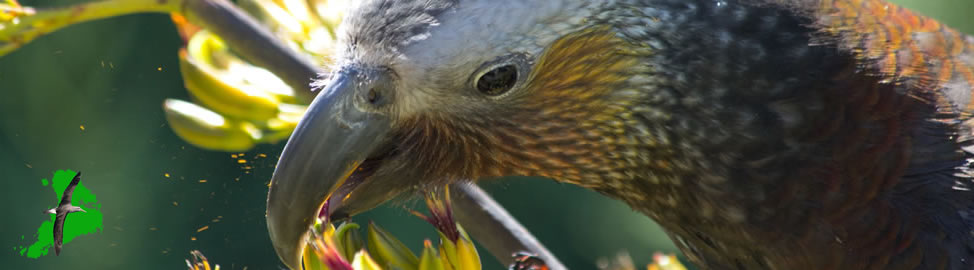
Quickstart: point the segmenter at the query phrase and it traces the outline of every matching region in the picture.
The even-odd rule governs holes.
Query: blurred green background
[[[39,39],[0,60],[0,186],[4,217],[0,219],[0,260],[1,269],[184,269],[189,250],[198,249],[225,269],[282,269],[267,238],[263,214],[267,185],[275,159],[283,145],[262,146],[244,155],[251,163],[240,165],[227,153],[201,150],[180,141],[166,125],[160,103],[167,97],[188,99],[178,72],[176,52],[181,42],[167,15],[149,14],[120,17],[73,26]],[[675,252],[669,241],[649,219],[614,201],[587,190],[542,179],[506,179],[486,184],[485,188],[572,269],[593,269],[597,258],[610,256],[627,249],[641,266],[649,262],[653,251]],[[61,257],[50,255],[35,260],[19,256],[16,247],[32,244],[37,226],[49,216],[40,212],[55,203],[55,194],[39,182],[59,169],[81,170],[85,173],[84,184],[97,194],[105,215],[103,232],[82,236],[67,244]],[[424,238],[436,238],[431,226],[405,212],[401,206],[420,207],[416,202],[383,207],[355,219],[362,223],[372,219],[416,249]],[[974,12],[974,0],[901,0],[896,1],[969,33],[974,33],[974,20],[966,18]],[[25,5],[47,6],[77,3],[76,1],[23,1]],[[498,269],[502,266],[485,257],[486,269]],[[252,159],[262,152],[269,158]],[[210,229],[196,232],[205,225]]]

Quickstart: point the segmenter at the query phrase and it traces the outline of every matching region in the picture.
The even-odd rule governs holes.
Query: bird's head
[[[620,150],[623,144],[643,144],[643,139],[626,135],[630,129],[648,129],[646,125],[632,125],[635,101],[646,101],[644,87],[654,79],[638,59],[648,48],[625,41],[609,26],[599,22],[600,1],[566,0],[517,1],[513,0],[374,0],[357,2],[338,29],[339,39],[332,72],[316,83],[319,93],[284,148],[271,182],[266,215],[270,236],[278,253],[289,267],[298,268],[305,234],[327,199],[329,215],[355,215],[406,192],[453,181],[517,175],[540,176],[593,188],[611,184],[606,178],[621,180],[626,177],[625,167],[649,160]]]

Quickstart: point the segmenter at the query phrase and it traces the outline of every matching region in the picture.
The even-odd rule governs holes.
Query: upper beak
[[[377,113],[376,106],[381,106],[381,100],[390,100],[391,90],[388,75],[380,71],[365,71],[347,68],[333,75],[332,80],[313,101],[284,148],[272,177],[268,195],[266,218],[269,234],[275,249],[281,260],[291,269],[301,269],[301,255],[306,242],[305,237],[327,197],[338,189],[351,174],[384,140],[391,128],[391,121],[385,114]]]

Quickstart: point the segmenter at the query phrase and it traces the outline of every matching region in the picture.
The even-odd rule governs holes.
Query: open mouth
[[[355,189],[370,178],[380,167],[385,161],[394,156],[398,152],[390,150],[385,150],[393,147],[382,147],[383,151],[378,151],[379,154],[371,156],[363,161],[355,168],[335,191],[335,192],[329,195],[325,203],[319,212],[318,217],[328,216],[328,220],[337,220],[349,217],[350,215],[340,210],[344,201],[349,198]]]

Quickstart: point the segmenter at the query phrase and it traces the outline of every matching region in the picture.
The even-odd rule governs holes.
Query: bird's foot
[[[549,270],[549,267],[547,265],[539,256],[532,254],[524,252],[518,252],[513,255],[515,261],[509,266],[508,270]]]

